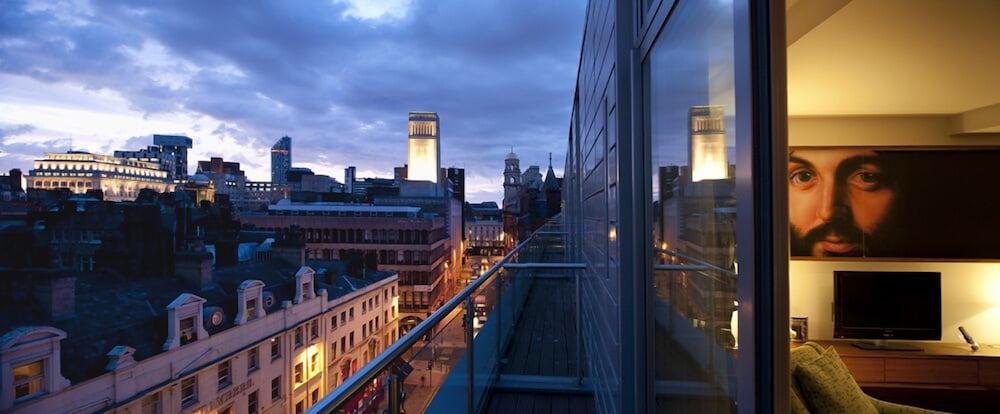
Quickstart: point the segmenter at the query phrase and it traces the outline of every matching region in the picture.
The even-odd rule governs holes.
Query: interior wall
[[[809,317],[809,339],[833,339],[833,270],[913,271],[933,271],[942,273],[942,342],[962,342],[957,326],[965,326],[980,344],[1000,344],[1000,292],[1000,262],[846,261],[814,260],[792,260],[789,267],[790,317]],[[952,123],[950,116],[833,116],[827,117],[793,117],[789,119],[789,146],[1000,146],[1000,134],[975,134],[951,135]]]

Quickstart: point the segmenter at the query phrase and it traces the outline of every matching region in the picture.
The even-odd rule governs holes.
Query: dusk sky
[[[407,111],[437,111],[441,118],[442,165],[466,168],[467,199],[473,201],[501,200],[503,159],[513,145],[524,169],[533,164],[546,168],[549,151],[561,176],[585,10],[584,1],[493,0],[333,0],[318,2],[111,2],[99,1],[5,2],[0,12],[0,169],[20,168],[26,172],[45,151],[81,150],[102,153],[146,147],[154,133],[189,135],[195,142],[189,168],[193,173],[196,161],[214,156],[240,162],[251,180],[269,180],[269,146],[283,134],[293,137],[293,164],[343,180],[344,166],[357,165],[359,176],[392,176],[392,167],[405,164]]]

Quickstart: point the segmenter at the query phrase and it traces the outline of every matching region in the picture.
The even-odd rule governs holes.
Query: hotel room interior
[[[920,409],[954,412],[1000,412],[1000,221],[1000,0],[935,0],[788,0],[786,4],[790,236],[789,289],[792,347],[791,369],[791,412],[812,412],[825,404],[842,404],[838,410],[853,406],[850,395],[861,391],[879,412],[927,412]],[[823,351],[832,345],[851,375],[845,378]],[[818,369],[823,360],[832,365]]]

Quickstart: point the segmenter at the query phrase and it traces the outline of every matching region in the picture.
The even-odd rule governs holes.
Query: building
[[[168,176],[174,180],[186,180],[188,177],[188,150],[193,147],[193,140],[186,136],[153,134],[153,141],[154,145],[159,147],[161,153],[168,153],[173,154],[174,162],[174,171]]]
[[[356,167],[350,166],[345,168],[344,185],[344,192],[350,194],[354,194],[354,186],[357,176]]]
[[[286,135],[275,142],[271,149],[271,182],[275,184],[287,184],[287,173],[292,169],[292,157],[291,138]]]
[[[440,154],[440,140],[439,119],[437,114],[433,112],[410,112],[408,126],[408,158],[406,179],[413,181],[424,181],[439,182]]]
[[[22,181],[23,177],[22,173],[20,169],[15,168],[10,170],[8,174],[0,176],[0,201],[9,201],[23,198],[27,195],[24,190]]]
[[[517,236],[517,219],[520,215],[521,171],[519,167],[519,159],[512,149],[505,158],[505,166],[503,174],[504,180],[503,184],[504,192],[502,211],[503,215],[503,225],[507,248],[511,248],[516,244]]]
[[[167,178],[173,182],[178,171],[176,167],[177,157],[175,153],[163,151],[161,147],[153,145],[143,149],[132,151],[116,150],[113,156],[134,161],[150,162],[158,164],[160,170],[167,172]]]
[[[496,202],[485,202],[474,204],[466,204],[466,211],[464,219],[466,262],[473,276],[478,275],[506,253],[505,234],[503,230],[503,214]]]
[[[278,258],[301,258],[300,254],[275,244],[274,260],[247,264],[211,271],[206,253],[191,252],[181,259],[195,265],[184,269],[181,278],[149,278],[124,284],[105,274],[39,274],[18,281],[25,292],[39,291],[38,312],[11,312],[10,303],[5,302],[0,352],[3,383],[0,409],[13,413],[62,412],[156,413],[167,412],[231,413],[302,413],[398,338],[398,275],[387,272],[375,272],[356,277],[347,275],[338,263],[322,262],[295,265]]]
[[[262,209],[267,205],[287,196],[288,190],[287,185],[279,185],[272,182],[249,181],[239,162],[231,162],[219,157],[213,157],[207,161],[198,161],[196,174],[192,176],[191,181],[200,183],[207,180],[215,190],[215,194],[222,194],[227,196],[231,205],[241,211],[254,211]]]
[[[416,325],[448,297],[441,296],[450,289],[449,267],[451,247],[445,214],[431,214],[418,207],[399,205],[362,204],[327,202],[296,202],[283,200],[268,206],[266,213],[242,214],[241,221],[258,229],[284,234],[302,233],[305,245],[305,256],[311,260],[360,260],[381,270],[399,273],[401,324],[403,332]]]
[[[148,189],[161,193],[173,190],[174,184],[168,178],[168,172],[160,169],[160,163],[148,162],[78,151],[70,151],[65,153],[46,153],[43,158],[34,162],[34,167],[26,178],[28,189],[53,189],[64,188],[78,194],[83,194],[92,190],[101,190],[106,201],[126,201],[135,199],[141,190]]]

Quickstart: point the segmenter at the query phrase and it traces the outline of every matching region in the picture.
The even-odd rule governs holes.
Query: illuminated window
[[[302,383],[304,379],[304,367],[302,363],[299,363],[294,366],[294,382],[297,384]]]
[[[16,366],[13,369],[15,400],[23,398],[26,398],[44,393],[44,360],[40,360]]]

